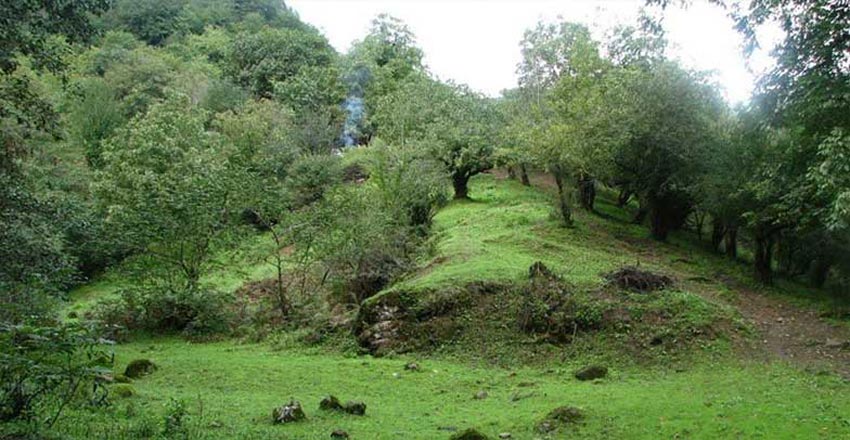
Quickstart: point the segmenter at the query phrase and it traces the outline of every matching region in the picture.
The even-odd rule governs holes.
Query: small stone
[[[512,438],[512,434],[507,432],[503,433],[501,433],[498,435],[500,439],[510,439]]]
[[[359,401],[349,401],[343,406],[343,410],[347,413],[354,415],[365,415],[366,407],[366,403]]]
[[[850,341],[842,341],[835,339],[831,338],[827,338],[824,344],[826,348],[837,349],[845,348],[850,347]]]
[[[272,415],[274,424],[280,424],[284,423],[297,422],[306,419],[306,416],[299,401],[290,401],[290,403],[274,409]]]
[[[340,402],[335,396],[329,395],[322,399],[319,406],[320,410],[341,410],[344,408]]]
[[[575,377],[579,380],[584,381],[597,379],[606,377],[608,373],[608,368],[603,366],[596,365],[592,365],[579,370],[575,373]]]
[[[784,321],[785,320],[781,317],[777,317],[779,318],[776,318],[776,322],[779,323],[783,323]]]
[[[341,429],[337,429],[332,432],[330,437],[333,439],[347,439],[349,438],[349,434],[345,431]]]
[[[134,379],[150,374],[157,370],[157,366],[151,361],[147,359],[137,359],[130,362],[126,367],[124,373],[125,376]]]
[[[481,390],[475,394],[474,399],[479,400],[487,399],[488,395],[487,391]]]
[[[407,364],[406,364],[404,368],[407,371],[416,371],[420,370],[420,366],[415,362],[411,362]]]

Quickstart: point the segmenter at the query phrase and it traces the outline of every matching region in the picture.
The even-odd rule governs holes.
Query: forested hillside
[[[390,15],[377,15],[368,31],[342,54],[295,10],[277,0],[8,0],[0,9],[0,438],[680,438],[841,438],[850,435],[850,64],[850,7],[842,2],[749,0],[714,2],[731,16],[752,53],[759,25],[775,21],[784,33],[772,55],[776,61],[748,103],[731,107],[711,73],[692,70],[670,56],[662,22],[665,11],[689,3],[648,0],[640,19],[597,36],[587,25],[551,18],[524,32],[517,86],[494,98],[434,75],[410,27]]]

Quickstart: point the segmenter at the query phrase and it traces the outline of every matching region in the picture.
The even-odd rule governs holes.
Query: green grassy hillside
[[[107,411],[72,410],[57,427],[72,438],[159,438],[177,400],[186,411],[183,424],[190,438],[266,438],[325,439],[336,429],[343,429],[356,439],[448,439],[455,431],[474,426],[493,438],[508,431],[514,439],[551,438],[841,438],[850,436],[850,384],[838,376],[797,369],[750,348],[750,326],[733,307],[740,292],[734,286],[747,286],[741,266],[707,254],[683,235],[664,245],[647,239],[645,230],[626,221],[627,215],[601,198],[598,208],[602,215],[578,212],[576,229],[562,228],[551,214],[551,198],[545,191],[484,175],[472,180],[471,201],[454,201],[435,216],[434,253],[423,260],[418,270],[371,301],[373,305],[403,291],[423,303],[457,293],[471,296],[470,284],[512,285],[525,282],[530,264],[540,260],[576,292],[577,297],[651,316],[656,309],[668,317],[664,324],[670,331],[723,322],[738,322],[721,337],[689,345],[634,346],[634,351],[655,350],[650,362],[636,361],[623,348],[632,341],[616,339],[622,332],[601,330],[567,344],[550,343],[518,332],[506,312],[517,294],[511,289],[470,299],[463,308],[448,315],[459,330],[444,346],[381,358],[360,355],[351,335],[334,334],[326,344],[306,345],[300,332],[279,334],[264,344],[244,344],[234,340],[195,345],[176,338],[143,340],[115,346],[118,371],[135,358],[149,358],[160,367],[155,373],[132,382],[134,396],[114,399]],[[602,274],[624,265],[637,265],[674,276],[676,288],[651,295],[604,291]],[[579,424],[542,435],[534,426],[551,410],[564,404],[580,408],[586,416]],[[318,401],[329,393],[343,400],[363,400],[368,405],[365,417],[319,412]],[[302,401],[308,420],[281,426],[271,425],[271,409],[294,399]],[[234,288],[245,279],[264,276],[260,266],[244,263],[218,274],[222,288]],[[96,300],[121,283],[119,274],[76,292],[77,305]],[[572,376],[575,370],[594,362],[606,362],[612,373],[604,379],[581,383]],[[408,361],[418,361],[422,369],[414,372],[403,369]],[[635,322],[635,328],[651,331],[654,322]],[[488,394],[483,400],[472,398],[482,390]],[[665,351],[687,350],[688,357]]]

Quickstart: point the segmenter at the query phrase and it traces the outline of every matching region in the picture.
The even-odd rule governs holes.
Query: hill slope
[[[473,426],[493,437],[508,431],[516,438],[546,438],[535,427],[555,406],[572,405],[584,411],[584,421],[547,437],[606,438],[801,438],[850,436],[850,385],[838,376],[807,373],[779,361],[761,362],[771,356],[736,330],[728,334],[736,350],[727,350],[728,344],[711,342],[693,345],[691,355],[672,362],[637,362],[593,347],[617,347],[616,331],[594,330],[568,344],[551,343],[540,335],[522,335],[507,311],[518,296],[514,287],[526,285],[529,265],[539,260],[549,267],[579,301],[628,306],[645,314],[659,308],[671,314],[668,323],[693,324],[703,318],[712,324],[717,316],[737,316],[732,306],[756,297],[782,306],[786,317],[813,313],[752,290],[738,265],[706,254],[683,237],[665,245],[646,239],[644,230],[627,222],[626,215],[601,199],[599,209],[604,215],[577,213],[579,227],[562,229],[550,215],[550,199],[544,191],[485,175],[472,180],[472,201],[453,202],[435,218],[435,254],[422,263],[418,271],[369,302],[373,305],[404,293],[422,305],[466,295],[470,302],[448,315],[460,331],[424,351],[389,358],[355,357],[350,336],[338,344],[306,345],[298,333],[283,333],[265,344],[216,343],[192,344],[176,339],[151,339],[115,346],[118,368],[137,358],[150,358],[160,367],[153,375],[132,382],[135,396],[115,399],[104,418],[102,411],[74,410],[56,428],[74,438],[133,438],[157,436],[174,399],[183,402],[187,414],[184,424],[192,438],[327,438],[334,429],[344,429],[354,438],[448,438],[454,431]],[[677,279],[675,288],[658,295],[632,294],[602,289],[602,274],[626,264],[663,272]],[[365,418],[318,411],[318,401],[326,394],[335,394],[342,400],[363,399],[368,407]],[[277,427],[270,423],[271,409],[294,398],[303,402],[308,421]],[[609,377],[586,384],[572,377],[576,369],[602,360],[612,368]],[[844,337],[843,327],[832,327],[811,315],[806,322],[827,327],[831,336]],[[841,349],[830,349],[825,367],[835,367]],[[658,351],[661,360],[668,360],[665,344],[637,349]],[[420,363],[419,371],[403,370],[409,360]],[[488,394],[483,400],[472,398],[482,390]],[[242,270],[221,277],[238,279]]]

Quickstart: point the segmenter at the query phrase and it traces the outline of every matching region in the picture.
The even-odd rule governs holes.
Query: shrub
[[[88,329],[75,324],[51,326],[0,325],[0,421],[22,420],[45,421],[48,426],[53,424],[67,405],[84,394],[92,401],[96,401],[103,391],[101,378],[109,372],[113,361],[112,355],[102,340],[94,337]]]
[[[293,195],[295,206],[302,206],[310,204],[320,200],[328,189],[342,180],[342,171],[338,157],[329,155],[307,155],[296,160],[289,169],[287,180],[287,187]]]
[[[103,331],[112,338],[123,339],[132,331],[173,332],[180,332],[191,338],[205,338],[228,331],[231,320],[231,296],[215,290],[199,288],[195,289],[159,289],[148,287],[137,287],[122,290],[118,299],[99,303],[90,316],[99,322]]]

